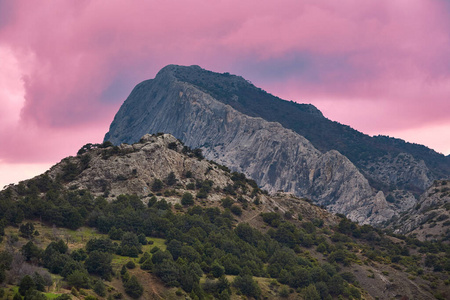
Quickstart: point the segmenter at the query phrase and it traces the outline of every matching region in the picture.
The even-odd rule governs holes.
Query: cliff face
[[[435,179],[445,179],[450,177],[450,156],[446,157],[422,145],[408,143],[402,140],[383,136],[371,137],[355,130],[348,126],[331,121],[324,117],[318,109],[309,104],[300,104],[278,98],[256,87],[244,78],[226,73],[222,74],[212,72],[196,67],[183,67],[179,66],[171,72],[180,81],[191,84],[212,96],[217,100],[232,107],[243,114],[254,117],[260,117],[269,122],[278,122],[285,128],[290,129],[306,138],[313,144],[315,148],[324,153],[331,150],[336,150],[348,158],[363,174],[369,181],[371,186],[379,190],[383,190],[400,211],[406,210],[404,193],[397,192],[402,191],[418,196],[425,191]]]
[[[421,240],[448,240],[450,237],[450,180],[442,180],[440,181],[435,181],[431,187],[421,196],[416,206],[410,209],[399,218],[394,220],[390,226],[396,233],[414,235]]]
[[[177,66],[169,66],[161,70],[155,79],[143,82],[136,87],[117,113],[105,138],[115,144],[132,143],[139,140],[141,136],[147,133],[165,132],[170,133],[190,147],[203,149],[206,157],[245,174],[256,181],[261,187],[273,193],[279,190],[310,198],[317,203],[326,206],[332,211],[342,213],[359,222],[376,224],[390,219],[395,213],[391,204],[387,203],[382,192],[377,193],[372,189],[367,180],[349,160],[338,152],[333,150],[322,153],[302,136],[289,129],[282,127],[279,123],[269,122],[261,118],[248,116],[238,111],[231,106],[220,101],[192,84],[178,80],[175,75],[179,70]],[[318,114],[309,107],[305,107],[308,113]]]

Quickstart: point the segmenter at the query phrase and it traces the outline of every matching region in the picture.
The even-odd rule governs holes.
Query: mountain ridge
[[[146,133],[169,132],[191,147],[204,149],[205,156],[227,166],[256,180],[262,187],[273,193],[279,190],[295,193],[299,196],[312,198],[316,203],[328,206],[332,211],[342,213],[359,222],[381,223],[386,221],[395,215],[391,204],[387,203],[382,192],[374,192],[365,178],[348,160],[337,151],[332,150],[322,154],[305,138],[289,129],[284,128],[277,122],[269,122],[259,117],[253,117],[240,113],[231,106],[223,103],[189,83],[177,80],[173,74],[175,66],[168,66],[160,71],[155,79],[143,82],[136,86],[115,117],[105,138],[115,144],[126,142],[131,143]],[[318,114],[310,105],[304,107],[309,113]],[[238,84],[247,84],[242,78],[237,77]]]
[[[360,226],[341,216],[333,214],[303,199],[284,193],[268,195],[242,174],[232,172],[226,167],[204,159],[198,149],[190,149],[171,134],[144,135],[137,143],[115,146],[110,143],[85,144],[74,157],[67,157],[43,174],[0,191],[0,254],[3,263],[9,256],[12,262],[0,264],[0,281],[6,280],[7,288],[0,288],[1,293],[10,299],[27,275],[38,283],[39,277],[32,275],[37,271],[49,278],[47,291],[63,300],[64,294],[91,295],[101,299],[115,298],[168,299],[180,297],[234,299],[244,295],[258,299],[305,298],[312,294],[317,299],[335,299],[341,296],[355,299],[387,299],[404,297],[411,299],[445,299],[449,294],[447,273],[450,269],[447,244],[439,242],[423,242],[404,236],[394,236],[367,225]],[[58,284],[54,286],[49,273],[58,275]],[[133,277],[134,284],[138,289],[128,288]],[[84,275],[81,283],[73,274]],[[99,283],[107,288],[98,289]],[[242,286],[243,277],[247,285]]]

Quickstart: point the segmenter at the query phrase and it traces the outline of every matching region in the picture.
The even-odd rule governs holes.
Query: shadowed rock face
[[[219,101],[194,85],[178,80],[173,74],[180,70],[178,66],[167,66],[159,72],[155,79],[142,82],[136,86],[115,117],[105,138],[115,144],[136,142],[146,133],[166,132],[172,134],[190,147],[202,148],[206,157],[247,175],[257,181],[260,186],[272,193],[281,190],[312,199],[317,203],[325,205],[332,211],[342,213],[359,222],[376,224],[390,219],[395,213],[389,204],[385,201],[383,193],[374,192],[367,180],[349,160],[334,149],[323,154],[302,136],[274,122],[269,122],[263,119],[242,114],[230,106]],[[237,85],[243,78],[236,77]]]

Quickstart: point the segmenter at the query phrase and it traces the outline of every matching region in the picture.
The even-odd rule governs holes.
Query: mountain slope
[[[404,213],[400,218],[392,220],[390,227],[397,233],[412,235],[416,236],[419,240],[441,240],[450,241],[450,180],[442,180],[440,181],[435,181],[431,187],[423,194],[419,200],[417,205]]]
[[[317,203],[326,206],[332,211],[342,213],[359,222],[377,224],[389,220],[395,213],[393,205],[386,202],[383,193],[374,192],[366,179],[348,159],[336,151],[320,152],[310,142],[300,135],[275,123],[246,115],[219,101],[192,84],[177,80],[174,74],[178,71],[178,66],[168,66],[159,72],[155,79],[143,82],[136,87],[117,113],[105,138],[115,144],[136,142],[145,133],[167,132],[171,133],[191,147],[204,149],[205,156],[229,167],[236,171],[243,172],[258,183],[261,187],[273,193],[281,190],[312,199]]]
[[[178,80],[195,85],[218,100],[249,116],[261,117],[268,121],[279,122],[283,127],[291,129],[308,139],[317,149],[323,152],[334,149],[346,156],[367,175],[376,186],[382,187],[387,191],[394,188],[405,189],[418,193],[425,191],[434,179],[450,177],[450,156],[444,156],[422,145],[407,143],[399,139],[382,136],[370,137],[347,126],[326,119],[314,106],[286,101],[269,94],[253,85],[241,77],[227,74],[219,74],[195,67],[178,67],[173,73]],[[400,155],[405,153],[410,156],[411,164],[396,165],[394,169],[383,171]]]
[[[449,246],[438,242],[423,242],[402,236],[392,237],[368,225],[360,226],[299,198],[283,193],[270,197],[257,188],[254,182],[237,173],[232,173],[225,167],[202,158],[198,150],[190,150],[170,134],[146,135],[136,144],[115,146],[108,144],[83,146],[77,156],[65,158],[46,173],[0,191],[0,282],[8,285],[0,288],[1,296],[12,298],[21,279],[37,271],[49,279],[48,288],[53,298],[71,290],[74,295],[95,295],[99,299],[130,299],[137,291],[127,289],[132,275],[142,286],[140,299],[206,298],[237,299],[244,295],[260,299],[307,298],[312,295],[316,298],[390,299],[395,298],[424,299],[447,299],[450,293],[447,283],[450,269]],[[99,281],[106,285],[102,293],[98,292]],[[53,288],[50,272],[59,283]]]

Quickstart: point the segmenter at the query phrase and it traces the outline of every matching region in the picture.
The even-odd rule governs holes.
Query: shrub
[[[33,234],[35,230],[35,228],[33,224],[29,222],[28,222],[25,224],[20,225],[20,226],[19,230],[22,236],[26,238],[30,238]]]
[[[106,288],[102,280],[96,280],[98,281],[94,284],[93,289],[96,294],[102,297],[104,297],[106,294]]]
[[[166,180],[167,185],[170,186],[174,185],[177,181],[176,177],[174,173],[175,172],[170,172],[167,177]]]
[[[231,212],[237,216],[241,216],[242,214],[242,209],[240,207],[236,205],[232,205],[230,209]]]
[[[227,197],[221,200],[221,205],[225,208],[231,208],[231,206],[235,203],[234,200],[229,197]]]
[[[152,188],[151,186],[152,191],[157,192],[157,191],[161,191],[163,187],[163,183],[162,181],[158,179],[154,179],[153,183],[152,184]]]
[[[84,271],[80,270],[76,270],[70,274],[67,278],[67,282],[69,285],[78,289],[81,288],[89,288],[90,280],[89,275]]]
[[[186,206],[193,205],[194,203],[194,199],[192,194],[188,192],[185,192],[182,197],[181,202],[181,204]]]
[[[153,268],[153,263],[151,259],[152,258],[150,258],[146,259],[141,265],[140,268],[143,270],[152,270]]]
[[[131,260],[126,263],[126,268],[130,269],[134,269],[136,266],[134,262],[135,261],[131,261]]]
[[[35,288],[35,284],[32,278],[28,275],[25,275],[20,282],[19,287],[19,292],[21,295],[25,295],[29,290],[34,290]]]
[[[279,296],[283,298],[285,298],[289,297],[289,289],[285,286],[284,286],[280,288],[279,292]]]
[[[225,271],[224,267],[219,264],[216,262],[212,264],[211,268],[211,272],[214,277],[217,278],[221,277],[225,272]]]
[[[261,290],[257,283],[253,279],[251,275],[237,275],[233,281],[233,285],[243,294],[250,297],[259,298],[260,294],[261,294]]]

